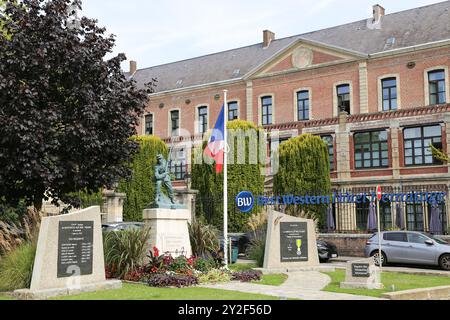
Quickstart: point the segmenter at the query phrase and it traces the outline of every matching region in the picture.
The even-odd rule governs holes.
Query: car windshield
[[[437,243],[442,244],[447,244],[449,243],[444,240],[434,235],[428,234],[424,234],[428,237],[436,241]]]

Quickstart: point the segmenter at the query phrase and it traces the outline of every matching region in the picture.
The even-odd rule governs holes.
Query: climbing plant
[[[322,195],[329,195],[331,186],[330,179],[330,170],[328,148],[326,144],[320,137],[309,134],[303,134],[281,144],[278,149],[279,167],[278,173],[274,177],[274,184],[273,188],[276,195],[309,195],[313,196]],[[321,223],[325,221],[326,204],[322,205],[288,205],[286,208],[286,213],[298,216],[303,216],[316,219]]]
[[[133,157],[133,161],[129,165],[132,171],[131,176],[127,179],[120,180],[118,187],[118,191],[126,193],[126,198],[123,211],[125,221],[142,221],[142,210],[149,204],[154,201],[155,186],[154,181],[154,167],[156,164],[156,156],[160,153],[166,157],[168,153],[168,149],[166,145],[160,138],[153,136],[133,136],[132,140],[139,143],[139,152]]]
[[[239,232],[248,230],[247,222],[252,213],[259,211],[261,209],[256,206],[248,213],[243,213],[238,210],[235,204],[235,197],[241,191],[250,191],[255,196],[263,193],[265,176],[263,163],[266,159],[266,141],[264,137],[264,131],[250,122],[241,120],[235,120],[227,123],[228,135],[228,142],[230,149],[228,156],[228,213],[229,219],[228,224],[230,232]],[[195,159],[201,158],[204,149],[207,143],[205,141],[202,146],[193,152],[194,156],[192,168],[192,188],[200,191],[196,201],[196,213],[218,228],[222,230],[223,220],[223,172],[216,175],[215,168],[215,163],[210,163],[196,164]]]

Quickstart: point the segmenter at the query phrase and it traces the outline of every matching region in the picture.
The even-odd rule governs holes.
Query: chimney
[[[133,75],[137,70],[137,62],[132,60],[130,62],[130,75]]]
[[[373,6],[373,22],[376,23],[380,21],[381,17],[385,15],[385,10],[381,5],[377,4]]]
[[[274,40],[275,40],[275,33],[274,33],[269,30],[264,30],[263,33],[263,48],[265,48],[269,47],[270,43]]]

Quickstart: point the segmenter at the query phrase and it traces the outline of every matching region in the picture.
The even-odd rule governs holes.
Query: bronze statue
[[[183,209],[187,208],[186,205],[176,203],[174,197],[174,190],[171,181],[169,166],[170,152],[167,161],[162,154],[157,154],[157,163],[154,168],[155,188],[156,186],[155,195],[155,201],[146,208],[158,208],[179,209]],[[167,192],[167,196],[162,189],[164,186]]]
[[[154,169],[155,174],[156,186],[156,203],[165,203],[167,202],[162,191],[162,184],[166,187],[169,199],[171,204],[175,204],[174,199],[174,194],[170,176],[170,173],[168,169],[168,165],[169,161],[165,160],[162,154],[157,154],[157,163]]]

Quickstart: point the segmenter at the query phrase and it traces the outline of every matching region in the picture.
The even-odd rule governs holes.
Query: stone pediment
[[[301,40],[283,52],[279,53],[260,67],[258,71],[254,73],[252,77],[261,77],[269,75],[273,75],[324,66],[351,60],[360,59],[360,54],[349,52],[339,48],[330,47],[320,44],[314,44]]]

